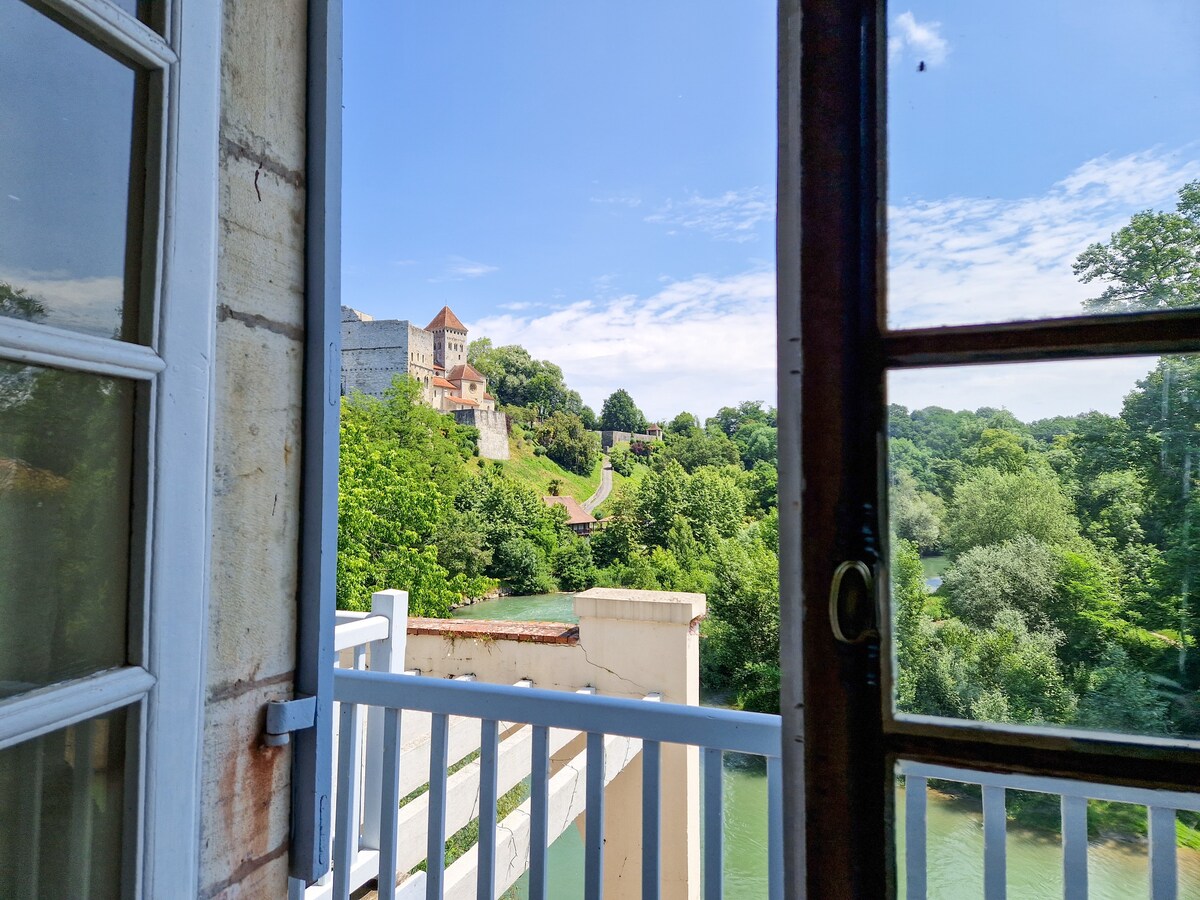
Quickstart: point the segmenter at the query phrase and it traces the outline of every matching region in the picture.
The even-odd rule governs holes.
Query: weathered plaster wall
[[[287,748],[266,748],[259,744],[264,703],[291,695],[294,661],[298,550],[303,320],[306,16],[305,0],[279,0],[265,16],[260,4],[229,0],[224,3],[219,191],[220,213],[216,356],[213,523],[202,797],[200,898],[286,897],[290,756]]]
[[[467,409],[455,411],[455,418],[460,424],[474,426],[479,430],[478,447],[480,456],[487,459],[506,460],[510,458],[506,414],[493,410]]]

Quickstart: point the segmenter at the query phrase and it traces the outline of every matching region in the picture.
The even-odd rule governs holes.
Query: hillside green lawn
[[[549,494],[549,486],[552,479],[559,479],[561,483],[560,494],[572,496],[581,503],[590,497],[599,486],[602,458],[597,463],[590,475],[583,476],[567,471],[545,456],[534,455],[532,442],[510,438],[510,460],[499,462],[485,461],[485,466],[490,467],[500,466],[506,475],[544,496]]]

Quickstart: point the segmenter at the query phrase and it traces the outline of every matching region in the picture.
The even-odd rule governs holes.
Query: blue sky
[[[744,398],[774,402],[773,263],[775,132],[774,3],[768,0],[575,3],[547,0],[346,5],[344,301],[374,315],[425,321],[448,302],[473,331],[555,361],[594,407],[616,387],[626,387],[652,417],[668,417],[685,408],[703,415]],[[1103,239],[1139,208],[1169,206],[1182,182],[1199,176],[1200,5],[1189,0],[1152,0],[1130,11],[1128,2],[1025,3],[894,3],[890,12],[891,322],[898,327],[1075,313],[1091,289],[1076,283],[1068,264],[1088,242]],[[1006,405],[1025,417],[1092,407],[1113,410],[1146,361],[1124,361],[1062,377],[1081,389],[1049,390],[1043,367],[907,375],[893,384],[894,398],[909,405]]]

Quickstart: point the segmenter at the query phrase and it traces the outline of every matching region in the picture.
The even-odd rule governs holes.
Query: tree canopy
[[[1200,181],[1193,181],[1180,189],[1175,212],[1147,210],[1136,214],[1105,243],[1095,243],[1087,247],[1074,262],[1073,270],[1085,284],[1097,281],[1107,285],[1101,294],[1085,302],[1085,308],[1096,313],[1193,307],[1200,305]]]
[[[602,404],[599,423],[601,430],[637,433],[645,433],[648,424],[645,416],[636,405],[628,391],[617,388]]]

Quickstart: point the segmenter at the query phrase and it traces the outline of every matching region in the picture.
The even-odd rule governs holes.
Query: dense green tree
[[[514,536],[500,544],[496,551],[493,569],[496,576],[504,582],[513,593],[524,595],[553,592],[555,585],[543,549],[531,540]]]
[[[666,458],[677,461],[688,472],[693,472],[704,466],[740,465],[741,456],[737,445],[721,432],[707,433],[698,430],[693,433],[670,442],[665,453]]]
[[[661,472],[649,472],[642,481],[635,498],[636,518],[640,526],[641,541],[648,546],[665,546],[668,533],[677,515],[684,514],[689,477],[678,463],[670,460]]]
[[[1194,307],[1200,304],[1200,181],[1194,181],[1181,188],[1175,212],[1145,211],[1134,214],[1129,223],[1114,233],[1106,243],[1095,243],[1087,247],[1074,262],[1073,270],[1085,284],[1098,281],[1107,285],[1100,295],[1084,302],[1088,311],[1107,312]]]
[[[967,476],[955,489],[947,510],[945,542],[951,555],[956,556],[974,548],[998,543],[1026,535],[1050,545],[1068,544],[1078,538],[1079,526],[1071,504],[1053,473],[1029,470],[1006,474],[991,468],[981,468]]]
[[[617,473],[625,477],[631,477],[637,459],[631,452],[627,444],[621,443],[609,448],[609,458],[612,469]]]
[[[924,553],[930,553],[940,548],[944,507],[941,500],[935,495],[919,490],[916,480],[906,470],[894,470],[888,497],[891,526],[899,538],[916,543]]]
[[[468,362],[487,378],[489,390],[503,406],[532,408],[538,416],[546,416],[557,411],[581,415],[584,408],[579,394],[567,387],[560,367],[548,361],[534,359],[525,348],[518,345],[494,346],[489,338],[481,338],[470,343],[468,347]]]
[[[732,438],[739,450],[742,463],[747,469],[751,469],[758,462],[765,462],[777,466],[778,448],[777,450],[778,435],[777,428],[764,424],[754,423],[741,426]]]
[[[779,622],[778,556],[764,543],[748,533],[743,537],[721,542],[713,557],[715,568],[708,600],[709,615],[702,629],[704,649],[702,660],[705,680],[719,689],[733,690],[741,706],[766,712],[778,712]]]
[[[700,430],[700,424],[698,419],[694,414],[687,412],[679,412],[666,426],[664,430],[667,435],[687,436]]]
[[[358,393],[343,402],[339,470],[339,515],[337,601],[340,608],[368,609],[372,592],[399,587],[409,591],[413,615],[447,615],[450,605],[466,596],[479,596],[487,583],[466,567],[453,575],[439,560],[437,539],[457,488],[465,479],[464,461],[470,457],[471,432],[419,402],[421,386],[411,378],[398,377],[381,401]]]
[[[715,547],[721,538],[733,537],[742,523],[745,511],[745,497],[735,476],[717,469],[708,467],[699,469],[683,481],[682,514],[690,524],[697,540],[708,549]]]
[[[603,403],[600,415],[600,429],[605,430],[644,433],[647,427],[646,417],[636,405],[628,392],[623,389],[617,389]]]
[[[762,401],[744,401],[733,407],[723,407],[712,417],[706,421],[706,430],[717,430],[731,438],[743,427],[752,423],[776,427],[776,412],[774,408],[766,407]]]
[[[580,537],[566,540],[555,552],[553,558],[553,570],[560,589],[571,592],[584,590],[593,586],[596,581],[597,573],[589,541]]]
[[[539,445],[545,448],[547,457],[567,470],[583,475],[591,474],[600,458],[600,448],[598,438],[585,427],[579,416],[557,411],[544,418],[535,428],[534,435]]]

